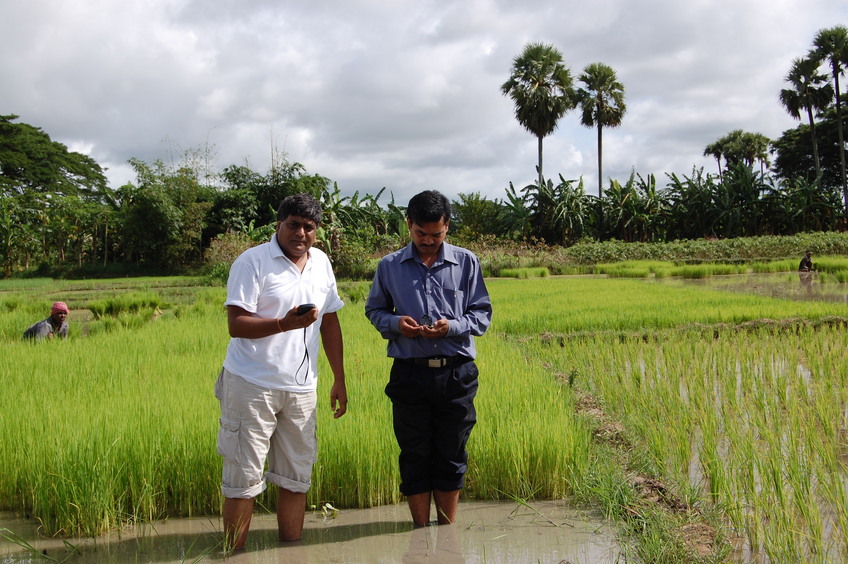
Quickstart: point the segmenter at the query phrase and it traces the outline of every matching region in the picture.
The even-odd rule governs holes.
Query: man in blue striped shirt
[[[467,466],[466,444],[477,417],[473,402],[478,385],[474,337],[482,335],[491,324],[492,308],[477,256],[465,249],[445,242],[452,209],[446,197],[437,191],[424,191],[411,198],[407,210],[407,220],[411,241],[409,245],[383,258],[378,265],[365,309],[366,316],[388,342],[388,356],[394,359],[385,392],[392,402],[394,431],[400,448],[401,491],[407,498],[414,524],[422,527],[430,523],[431,499],[435,504],[438,524],[453,524]]]

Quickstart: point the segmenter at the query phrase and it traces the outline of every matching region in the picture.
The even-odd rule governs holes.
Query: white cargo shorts
[[[222,369],[215,386],[215,395],[220,400],[221,412],[217,446],[218,452],[223,458],[222,493],[225,498],[254,498],[266,489],[266,480],[294,493],[306,493],[311,485],[311,472],[317,456],[317,395],[316,391],[296,393],[263,388],[250,383],[241,377]],[[267,459],[268,471],[264,472]]]

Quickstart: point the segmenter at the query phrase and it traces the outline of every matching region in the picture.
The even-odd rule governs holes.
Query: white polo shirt
[[[281,318],[292,308],[303,303],[314,303],[319,311],[319,319],[307,328],[293,330],[257,339],[231,338],[224,363],[226,369],[252,383],[265,388],[296,392],[311,391],[317,389],[317,364],[320,340],[320,326],[324,314],[338,311],[345,305],[339,296],[331,264],[326,254],[315,248],[309,248],[307,263],[302,273],[285,255],[279,245],[275,234],[270,241],[247,250],[236,259],[230,268],[225,306],[235,305],[262,318]]]

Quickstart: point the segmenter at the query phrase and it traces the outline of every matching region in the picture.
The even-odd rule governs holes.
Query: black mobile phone
[[[307,303],[305,304],[299,305],[296,312],[297,315],[302,315],[310,311],[315,308],[315,304],[311,303]]]

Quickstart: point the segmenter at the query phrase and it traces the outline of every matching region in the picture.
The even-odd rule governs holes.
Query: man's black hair
[[[420,225],[426,223],[437,222],[444,219],[445,223],[449,222],[451,218],[451,206],[449,201],[444,195],[434,189],[421,192],[410,199],[407,209],[407,217],[414,223]]]
[[[322,217],[322,212],[320,204],[313,196],[305,193],[298,194],[285,197],[280,204],[277,213],[277,221],[283,221],[290,216],[296,216],[303,217],[315,222],[316,226],[320,225]]]

